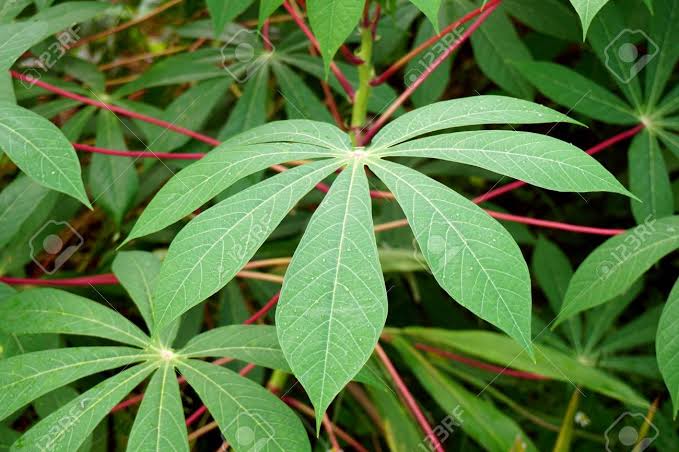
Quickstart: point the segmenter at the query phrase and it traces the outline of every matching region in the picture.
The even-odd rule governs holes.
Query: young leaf
[[[3,320],[0,328],[8,333],[21,334],[55,333],[91,336],[99,337],[144,348],[148,345],[149,339],[140,329],[120,314],[91,300],[60,290],[48,288],[20,292],[0,303],[0,316]]]
[[[410,338],[456,351],[496,364],[538,374],[557,380],[580,386],[637,407],[648,407],[648,402],[631,387],[621,381],[566,354],[544,345],[535,345],[534,361],[521,346],[505,336],[488,331],[460,330],[446,330],[431,328],[412,327],[403,330]]]
[[[326,75],[335,53],[357,26],[364,6],[365,0],[308,0],[307,5],[307,12],[311,27],[320,44],[321,52],[325,65]]]
[[[521,429],[518,424],[490,402],[467,390],[463,386],[444,375],[429,362],[405,340],[399,337],[395,337],[392,342],[403,359],[413,372],[421,384],[443,411],[454,418],[447,420],[454,425],[458,426],[488,451],[504,452],[512,449],[512,444],[519,438],[524,444],[524,451],[538,452],[536,448],[525,433]]]
[[[564,66],[548,62],[530,62],[514,62],[518,70],[544,95],[556,102],[575,111],[600,121],[612,124],[637,124],[639,119],[628,105],[611,92],[575,71]]]
[[[139,310],[150,332],[153,329],[152,294],[161,266],[160,260],[153,253],[139,251],[119,252],[112,264],[112,269],[118,280],[128,293]]]
[[[673,405],[673,415],[675,418],[679,409],[679,342],[676,340],[677,334],[676,326],[679,321],[679,280],[677,280],[674,285],[665,305],[658,326],[656,340],[656,352],[658,364],[664,380],[672,399]]]
[[[0,146],[12,161],[25,173],[43,186],[65,193],[77,199],[87,206],[91,207],[82,182],[80,166],[77,155],[71,145],[55,125],[49,121],[30,111],[16,105],[7,103],[0,103]]]
[[[544,135],[527,132],[503,131],[477,131],[450,133],[412,140],[375,153],[375,156],[435,158],[477,166],[501,174],[524,181],[530,184],[557,191],[574,192],[607,191],[624,194],[630,194],[612,175],[593,158],[578,148],[566,142]]]
[[[131,391],[152,372],[155,364],[141,364],[124,371],[111,378],[100,383],[36,424],[14,443],[13,450],[25,449],[30,450],[77,450],[97,425],[121,399]]]
[[[40,351],[18,355],[7,359],[0,360],[0,420],[5,418],[26,404],[52,390],[92,374],[142,361],[145,357],[140,350],[126,347],[74,347],[74,348]]]
[[[583,31],[582,39],[585,40],[588,29],[593,19],[599,11],[609,0],[569,0],[580,17]]]
[[[281,143],[261,144],[246,146],[238,146],[227,142],[221,145],[201,159],[178,173],[163,186],[141,215],[124,243],[136,238],[156,232],[190,214],[242,178],[273,165],[293,160],[327,157],[339,154],[323,148],[307,145]]]
[[[368,165],[395,196],[406,216],[421,250],[437,281],[455,300],[479,316],[506,332],[530,352],[532,347],[530,315],[531,305],[530,280],[527,267],[519,248],[511,236],[499,223],[470,201],[442,184],[408,167],[386,161],[372,162]]]
[[[286,273],[276,314],[276,322],[280,345],[293,371],[314,404],[318,429],[325,411],[334,398],[359,371],[368,360],[381,333],[387,315],[387,299],[383,277],[379,263],[373,228],[368,182],[362,162],[356,161],[345,168],[333,184],[330,191],[314,214],[303,236]]]
[[[168,451],[189,452],[187,433],[179,388],[174,367],[170,362],[165,362],[153,376],[144,393],[144,397],[131,430],[127,446],[127,451]]]
[[[654,264],[663,257],[679,247],[679,215],[656,220],[652,219],[620,235],[610,238],[591,253],[578,268],[569,285],[557,322],[557,324],[579,312],[606,302],[612,298],[623,293],[644,273]]]
[[[252,4],[254,0],[225,1],[223,0],[206,0],[207,5],[214,27],[215,37],[219,37],[222,33],[226,24],[234,19],[248,8]]]
[[[222,433],[230,445],[236,450],[293,451],[305,452],[311,450],[304,427],[297,416],[277,397],[255,383],[225,368],[194,360],[178,362],[179,370],[200,397],[218,424]]]
[[[89,182],[94,200],[99,202],[104,210],[112,217],[115,224],[119,228],[125,215],[131,206],[137,193],[139,183],[135,165],[136,159],[94,153],[89,168]],[[104,109],[99,112],[97,119],[97,126],[96,146],[103,148],[123,150],[127,149],[120,121],[116,115],[108,110]]]
[[[373,138],[371,147],[376,150],[385,148],[424,134],[450,128],[474,125],[495,124],[529,124],[555,122],[579,123],[560,113],[536,103],[504,96],[488,95],[483,95],[438,102],[409,112],[390,122]]]
[[[656,137],[645,129],[633,139],[628,153],[629,169],[629,181],[632,192],[638,196],[640,200],[631,200],[631,210],[638,224],[642,224],[650,218],[656,219],[671,215],[674,211],[674,202],[671,184],[663,156]]]
[[[219,203],[196,217],[174,238],[162,266],[154,296],[154,309],[157,314],[156,328],[162,329],[178,316],[215,293],[230,281],[247,262],[298,201],[321,180],[339,166],[340,160],[332,159],[317,162],[291,169],[247,189]]]

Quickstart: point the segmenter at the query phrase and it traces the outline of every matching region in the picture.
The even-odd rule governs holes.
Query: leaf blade
[[[679,347],[676,340],[676,324],[679,318],[679,279],[674,285],[663,309],[657,329],[656,343],[656,352],[658,365],[673,402],[673,415],[675,418],[679,408],[679,368],[677,362],[679,355]]]

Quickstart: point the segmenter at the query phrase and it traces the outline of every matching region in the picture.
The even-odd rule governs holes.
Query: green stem
[[[574,428],[573,424],[575,415],[580,402],[580,390],[576,387],[573,392],[563,419],[562,425],[553,450],[555,452],[566,452],[570,451]]]
[[[289,374],[280,370],[274,370],[267,384],[267,389],[268,389],[275,394],[280,394],[285,387],[289,376]]]
[[[360,131],[366,124],[368,101],[371,89],[370,82],[374,74],[372,63],[373,40],[371,30],[369,24],[365,24],[360,27],[361,33],[361,45],[357,55],[364,62],[358,67],[359,85],[354,100],[351,123],[351,138],[354,145],[360,145]]]

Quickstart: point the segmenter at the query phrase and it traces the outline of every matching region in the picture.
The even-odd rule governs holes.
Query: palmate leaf
[[[13,450],[36,450],[75,451],[82,444],[97,425],[121,399],[131,391],[149,375],[158,364],[152,363],[144,363],[128,369],[100,383],[43,419],[25,433],[12,446]]]
[[[131,430],[127,446],[127,451],[170,451],[185,452],[189,451],[186,427],[179,388],[174,367],[171,363],[165,362],[153,376],[144,393],[144,397]]]
[[[557,191],[577,192],[606,191],[629,194],[619,182],[593,158],[578,148],[568,143],[548,136],[526,132],[506,131],[473,131],[445,134],[412,140],[374,153],[375,156],[403,157],[422,157],[442,159],[476,166],[521,180],[533,185]]]
[[[593,19],[599,11],[609,0],[570,0],[571,3],[581,19],[582,29],[583,31],[582,38],[584,42],[590,25]]]
[[[0,360],[0,420],[5,418],[26,404],[47,393],[52,390],[92,374],[142,361],[148,357],[140,350],[126,347],[75,347],[67,349],[47,350],[18,355],[7,359]]]
[[[0,103],[0,147],[17,166],[30,177],[45,187],[65,193],[77,199],[87,206],[91,207],[82,182],[80,165],[76,154],[72,146],[57,127],[49,121],[34,113],[16,105],[8,103]]]
[[[675,418],[679,409],[679,344],[676,327],[679,322],[679,280],[677,280],[674,285],[665,305],[659,322],[655,344],[658,364],[664,380],[672,399],[673,405],[673,414]]]
[[[340,159],[329,159],[291,169],[247,189],[223,201],[199,215],[184,228],[173,241],[161,269],[154,297],[154,310],[158,313],[157,328],[162,329],[184,312],[213,294],[226,285],[247,262],[297,202],[321,180],[327,176],[342,163]]]
[[[530,124],[554,122],[579,123],[560,113],[536,103],[504,96],[488,95],[482,95],[439,102],[409,112],[390,122],[373,138],[371,148],[375,151],[403,142],[419,135],[455,127],[491,124]]]
[[[200,397],[216,421],[229,444],[236,450],[298,451],[303,452],[311,450],[305,431],[300,420],[280,399],[250,380],[222,367],[194,360],[177,362],[177,367]]]
[[[557,324],[579,312],[606,302],[625,291],[644,273],[654,264],[663,257],[679,247],[679,215],[656,220],[652,219],[624,233],[609,239],[593,251],[578,268],[569,285],[557,322]]]
[[[99,337],[144,348],[149,344],[150,339],[136,326],[120,314],[106,307],[85,298],[60,290],[46,288],[21,292],[4,300],[0,305],[0,318],[4,319],[0,326],[0,330],[10,333],[19,334],[58,333],[91,336]]]
[[[334,398],[365,364],[373,350],[386,320],[387,303],[385,286],[377,255],[376,241],[374,237],[368,183],[362,162],[355,161],[342,171],[310,221],[286,273],[276,314],[276,322],[281,347],[294,373],[314,404],[318,429],[325,411]]]
[[[355,28],[358,24],[364,5],[364,0],[309,0],[307,3],[307,12],[311,27],[320,44],[321,52],[325,65],[326,74],[333,58],[336,52]]]
[[[657,219],[671,215],[674,211],[674,199],[671,184],[663,156],[656,136],[645,129],[633,139],[628,152],[630,188],[641,200],[631,200],[631,209],[635,219],[640,224],[652,218]]]
[[[242,178],[273,165],[293,160],[334,156],[337,152],[311,145],[279,143],[262,143],[242,146],[226,142],[199,160],[178,173],[166,184],[151,201],[138,220],[124,243],[136,238],[158,231],[188,215]]]
[[[530,352],[531,348],[531,336],[530,313],[531,305],[530,280],[527,267],[520,250],[510,235],[499,223],[470,201],[442,184],[410,168],[387,161],[369,162],[369,167],[387,186],[402,207],[421,250],[437,281],[455,300],[482,318],[500,328],[515,339]]]
[[[656,3],[651,21],[650,32],[650,37],[654,44],[658,46],[658,54],[648,62],[648,66],[645,70],[645,90],[646,100],[650,113],[662,95],[667,82],[679,58],[679,48],[676,44],[676,37],[679,33],[679,0],[663,0]]]

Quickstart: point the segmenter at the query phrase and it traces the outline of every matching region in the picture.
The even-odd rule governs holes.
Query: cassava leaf
[[[320,44],[321,52],[325,65],[326,75],[335,53],[357,26],[363,10],[364,0],[309,0],[307,3],[307,12],[311,27]]]
[[[154,298],[154,310],[158,313],[156,327],[161,329],[190,308],[204,300],[226,285],[254,254],[275,228],[300,199],[320,181],[341,164],[336,158],[317,162],[291,169],[247,189],[219,203],[196,217],[177,235],[170,246],[159,275]]]
[[[215,36],[219,37],[224,30],[225,25],[234,19],[248,8],[255,0],[223,1],[225,0],[206,0],[207,6],[213,23]]]
[[[44,186],[67,194],[77,199],[87,206],[91,207],[82,182],[80,166],[77,155],[71,145],[58,128],[49,121],[30,111],[16,105],[8,103],[0,103],[0,147],[21,170],[37,182]]]
[[[503,0],[503,3],[510,14],[533,29],[550,36],[569,41],[576,41],[581,38],[579,25],[577,16],[571,7],[559,0]]]
[[[582,28],[583,32],[582,36],[583,42],[587,36],[587,32],[592,21],[599,11],[609,0],[570,0],[571,3],[581,19]]]
[[[269,79],[269,74],[268,65],[263,65],[254,76],[247,80],[242,94],[230,112],[228,120],[220,131],[218,137],[220,141],[226,140],[238,133],[248,130],[265,123],[267,116],[267,102],[269,95],[268,83]]]
[[[0,420],[5,418],[26,404],[56,388],[63,386],[86,376],[144,360],[146,357],[141,350],[125,347],[73,347],[75,348],[39,351],[19,355],[6,359],[0,360]]]
[[[153,376],[144,393],[144,397],[131,430],[127,446],[127,451],[168,451],[189,452],[187,433],[179,388],[174,367],[170,362],[165,362]]]
[[[156,232],[188,215],[242,178],[273,165],[295,160],[333,156],[339,154],[324,148],[308,145],[281,143],[267,143],[242,146],[226,142],[210,152],[203,158],[178,173],[162,188],[145,209],[124,243],[136,238]]]
[[[656,352],[658,364],[664,380],[672,399],[674,418],[679,410],[679,343],[677,340],[677,331],[676,326],[679,321],[679,280],[677,280],[674,285],[665,305],[663,309],[657,329],[656,343]]]
[[[664,0],[657,3],[652,16],[650,28],[650,37],[658,52],[653,58],[648,60],[648,66],[645,70],[645,99],[650,111],[661,97],[667,82],[679,58],[679,48],[676,44],[676,37],[679,33],[679,0]],[[654,49],[646,49],[650,53]]]
[[[410,0],[429,20],[433,26],[436,33],[440,32],[439,31],[438,14],[441,7],[441,0]]]
[[[614,124],[637,124],[639,120],[630,107],[614,94],[575,71],[564,66],[548,62],[535,62],[518,62],[514,63],[518,70],[544,95],[556,102],[572,110],[603,122]]]
[[[386,291],[379,263],[373,228],[368,182],[362,162],[355,161],[342,171],[310,221],[286,273],[276,314],[276,322],[280,345],[294,373],[308,394],[315,408],[317,429],[327,408],[334,398],[359,371],[369,358],[380,335],[386,319],[387,307]]]
[[[130,368],[100,383],[40,421],[14,443],[13,450],[41,450],[70,451],[77,450],[99,423],[121,399],[131,391],[153,371],[155,364],[146,363]]]
[[[152,253],[140,251],[119,252],[112,264],[112,269],[118,280],[128,293],[139,310],[150,332],[153,328],[152,295],[161,265],[160,260]]]
[[[297,416],[277,397],[255,383],[225,368],[194,360],[178,362],[179,370],[200,397],[218,424],[222,433],[231,446],[236,450],[298,451],[303,452],[311,450],[304,427]]]
[[[654,264],[663,257],[679,247],[679,215],[656,220],[651,218],[642,224],[608,240],[594,250],[578,268],[569,285],[564,302],[558,317],[557,323],[562,321],[583,310],[599,305],[624,292],[644,273]]]
[[[413,140],[376,152],[375,156],[404,157],[423,157],[447,160],[476,166],[524,181],[530,184],[553,190],[573,192],[607,191],[625,194],[630,194],[612,175],[593,158],[578,148],[568,143],[548,136],[526,132],[504,131],[473,131],[437,135]]]
[[[409,112],[390,122],[373,138],[371,147],[376,150],[391,146],[410,139],[416,136],[449,128],[473,125],[496,124],[529,124],[555,122],[579,123],[556,111],[532,102],[503,96],[489,95],[483,95],[438,102]]]
[[[313,118],[318,121],[333,123],[332,115],[328,111],[325,105],[321,102],[313,91],[305,84],[304,80],[284,64],[274,62],[272,68],[280,88],[280,92],[285,102],[285,106],[288,118],[295,119]]]
[[[150,339],[136,326],[117,312],[91,300],[60,290],[48,288],[43,288],[21,292],[4,300],[0,305],[0,316],[3,320],[0,329],[9,333],[20,334],[54,333],[92,336],[106,338],[114,341],[146,348]]]
[[[636,135],[632,141],[628,154],[630,189],[640,200],[631,200],[631,210],[638,224],[642,224],[650,218],[656,219],[671,215],[674,211],[674,200],[670,180],[662,153],[656,137],[647,130],[643,130],[640,134]]]
[[[336,151],[347,151],[353,148],[348,136],[334,125],[317,121],[301,119],[293,119],[284,121],[275,121],[243,132],[227,140],[224,144],[237,145],[241,146],[270,143],[283,143],[288,142],[312,145]]]
[[[511,236],[499,223],[470,201],[442,184],[410,168],[387,161],[369,162],[369,167],[385,184],[394,195],[404,212],[421,250],[436,280],[455,300],[479,316],[506,332],[530,352],[531,348],[531,332],[530,315],[531,305],[530,282],[527,266],[519,248]]]
[[[260,0],[259,13],[259,26],[261,27],[266,19],[277,9],[283,4],[284,0]]]

